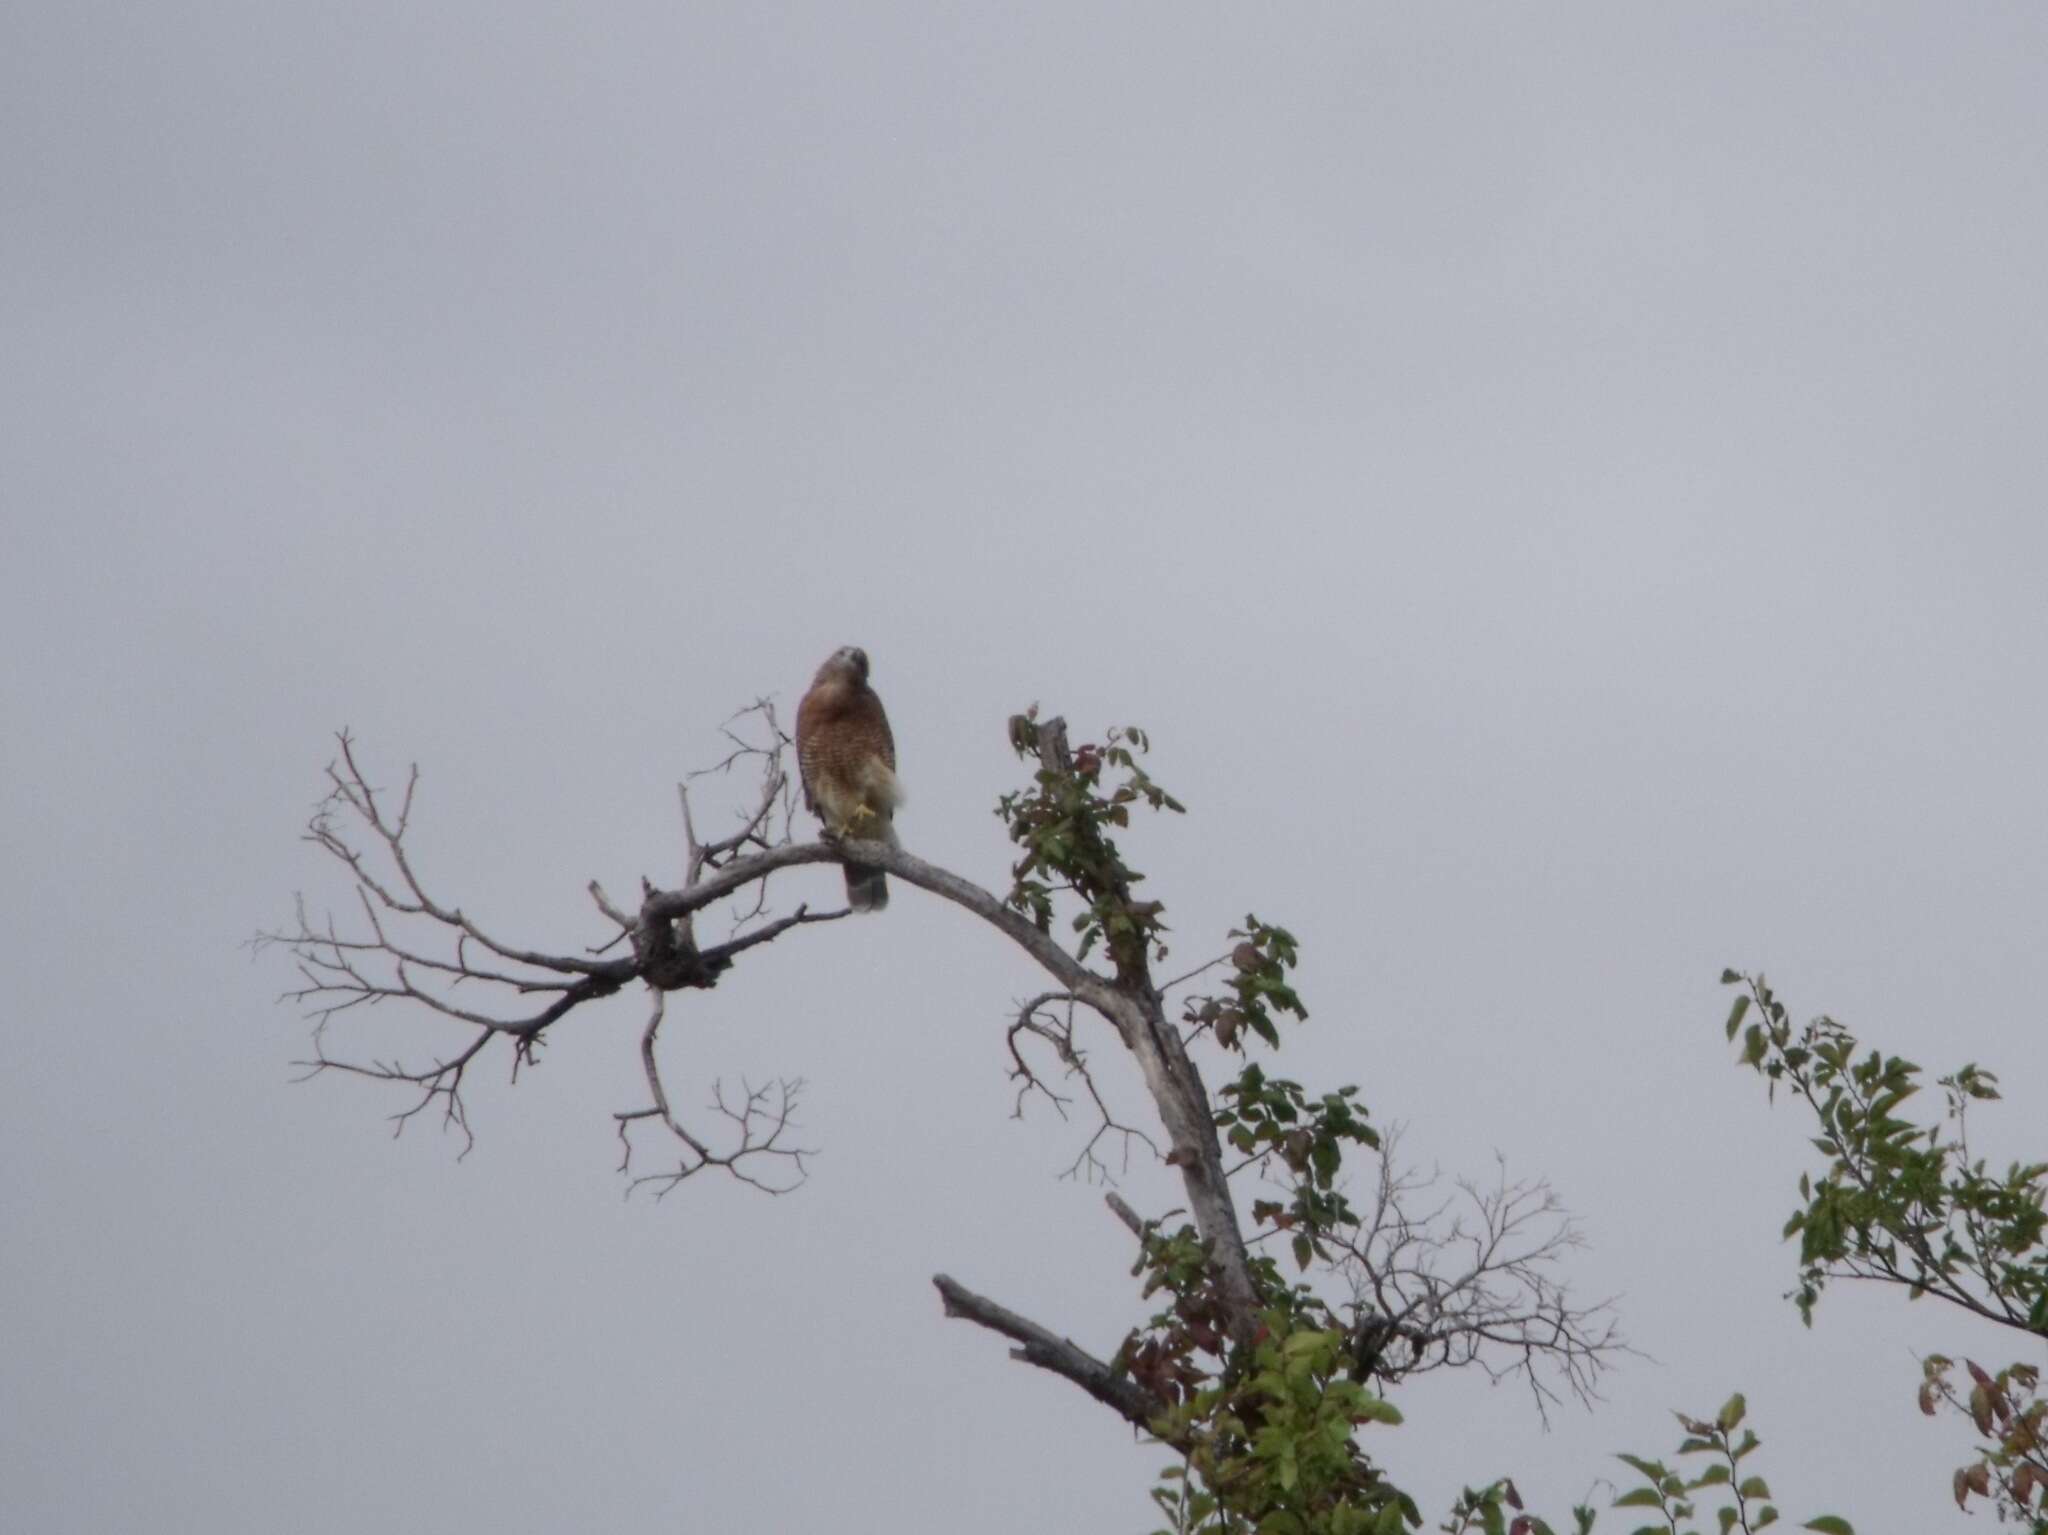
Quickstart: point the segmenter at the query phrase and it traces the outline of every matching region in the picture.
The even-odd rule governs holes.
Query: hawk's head
[[[834,652],[820,668],[816,681],[823,682],[829,679],[842,680],[856,686],[866,685],[869,673],[869,660],[866,652],[858,646],[844,646]]]

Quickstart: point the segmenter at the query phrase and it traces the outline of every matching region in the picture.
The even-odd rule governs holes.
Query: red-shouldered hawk
[[[902,797],[895,775],[894,740],[880,699],[868,685],[869,661],[863,649],[850,646],[839,649],[821,666],[797,711],[795,738],[806,806],[819,816],[829,839],[877,840],[896,846],[892,814]],[[872,865],[844,865],[848,904],[855,911],[878,911],[888,904],[885,873]]]

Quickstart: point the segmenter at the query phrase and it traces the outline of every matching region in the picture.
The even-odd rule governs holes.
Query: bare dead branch
[[[773,701],[763,698],[729,718],[720,729],[733,748],[720,762],[689,774],[690,779],[729,775],[735,766],[747,762],[759,769],[761,788],[751,808],[743,813],[738,830],[707,844],[698,839],[687,783],[677,784],[686,840],[684,888],[698,884],[706,870],[722,869],[747,848],[765,851],[793,840],[794,808],[793,787],[784,764],[784,751],[792,742],[780,725]],[[765,914],[768,884],[765,879],[754,888],[752,909],[736,915],[736,927]]]
[[[968,1320],[1019,1343],[1010,1356],[1065,1378],[1143,1431],[1165,1410],[1165,1405],[1139,1384],[1066,1339],[939,1274],[932,1277],[948,1317]]]
[[[1093,1183],[1110,1181],[1128,1170],[1133,1146],[1141,1147],[1157,1160],[1163,1155],[1148,1131],[1124,1121],[1110,1106],[1089,1063],[1089,1055],[1075,1043],[1076,999],[1070,992],[1048,990],[1023,1003],[1005,1035],[1012,1062],[1011,1076],[1018,1084],[1012,1117],[1022,1119],[1026,1102],[1035,1094],[1048,1100],[1064,1121],[1074,1096],[1055,1090],[1030,1060],[1019,1040],[1040,1039],[1052,1052],[1067,1082],[1078,1082],[1095,1112],[1093,1131],[1061,1176]],[[1111,1142],[1118,1166],[1113,1170],[1099,1148]],[[1064,1002],[1063,1012],[1046,1011]]]
[[[1385,1135],[1372,1205],[1357,1229],[1332,1239],[1353,1289],[1361,1377],[1370,1374],[1389,1382],[1443,1368],[1476,1367],[1496,1381],[1519,1376],[1526,1382],[1542,1418],[1568,1394],[1586,1405],[1597,1399],[1599,1377],[1617,1355],[1635,1352],[1620,1335],[1610,1299],[1587,1305],[1575,1300],[1558,1272],[1562,1259],[1585,1243],[1577,1225],[1545,1181],[1511,1182],[1498,1161],[1495,1180],[1485,1185],[1459,1179],[1450,1194],[1439,1194],[1438,1177],[1399,1164],[1399,1128]]]
[[[1134,1236],[1142,1240],[1146,1234],[1146,1223],[1128,1203],[1119,1195],[1113,1191],[1105,1194],[1105,1202],[1109,1208]]]
[[[1087,1062],[1087,1053],[1073,1042],[1075,997],[1066,991],[1043,991],[1022,1005],[1005,1038],[1010,1048],[1010,1078],[1019,1085],[1011,1117],[1022,1121],[1025,1102],[1035,1093],[1049,1102],[1064,1121],[1073,1096],[1056,1092],[1032,1064],[1017,1040],[1034,1037],[1050,1047],[1069,1081],[1078,1081],[1096,1110],[1096,1127],[1061,1177],[1095,1183],[1110,1181],[1110,1167],[1097,1149],[1107,1140],[1117,1145],[1119,1174],[1130,1172],[1130,1147],[1142,1146],[1157,1158],[1160,1147],[1146,1131],[1121,1121],[1102,1095],[1102,1087]],[[1041,1011],[1059,1003],[1067,1005],[1062,1016]]]
[[[1019,1034],[1033,1035],[1048,1042],[1058,1060],[1071,1070],[1078,1059],[1072,1041],[1073,1010],[1071,993],[1050,990],[1033,997],[1020,1006],[1015,1019],[1006,1032],[1006,1042],[1013,1065],[1009,1076],[1019,1084],[1011,1117],[1022,1120],[1027,1099],[1035,1093],[1049,1101],[1063,1120],[1067,1118],[1066,1107],[1071,1098],[1052,1089],[1032,1066],[1018,1045]],[[1065,1018],[1040,1018],[1039,1009],[1062,1000],[1069,1004]]]
[[[300,998],[322,1026],[353,1005],[403,999],[449,1019],[510,1036],[526,1049],[573,1008],[638,980],[658,993],[714,987],[738,955],[795,927],[841,914],[803,912],[778,920],[765,907],[768,878],[787,867],[850,862],[880,868],[977,916],[1047,971],[1061,992],[1107,1020],[1133,1055],[1164,1127],[1168,1162],[1180,1169],[1193,1216],[1216,1264],[1233,1335],[1246,1342],[1257,1323],[1257,1296],[1205,1088],[1139,957],[1113,976],[1094,970],[985,888],[890,845],[873,841],[792,841],[793,789],[781,762],[786,740],[770,706],[763,701],[726,723],[732,750],[713,773],[754,762],[763,781],[729,836],[702,842],[687,788],[681,793],[687,863],[681,888],[662,890],[643,880],[640,910],[629,915],[592,885],[592,901],[615,928],[631,924],[632,957],[606,960],[543,952],[503,941],[428,891],[405,845],[419,776],[414,772],[394,818],[362,772],[349,736],[329,774],[333,792],[311,820],[308,837],[347,869],[374,923],[362,939],[307,928],[267,936],[290,947],[312,974]],[[448,985],[519,990],[558,975],[577,977],[542,1011],[514,1011],[452,1001],[447,992],[419,983],[402,954],[431,954],[423,942],[392,936],[386,917],[422,924],[454,951],[433,954]],[[1105,1139],[1161,1152],[1161,1142],[1119,1120],[1087,1082],[1103,1122],[1071,1170],[1081,1176],[1109,1173],[1098,1151]],[[723,945],[699,948],[695,915],[744,891],[752,894]],[[1035,727],[1039,759],[1049,772],[1073,772],[1062,720],[1045,720]],[[780,1137],[784,1112],[750,1094],[741,1145]],[[492,957],[486,971],[470,959],[469,945]],[[369,973],[371,957],[390,969]]]
[[[598,881],[592,879],[587,888],[600,912],[621,929],[621,936],[629,936],[636,925],[633,917],[627,915],[612,902]]]
[[[609,941],[578,954],[554,953],[506,941],[433,892],[406,842],[421,779],[416,767],[409,772],[396,809],[367,776],[351,736],[341,733],[338,756],[328,769],[330,792],[310,817],[306,837],[349,871],[359,920],[347,930],[331,915],[316,925],[301,898],[292,926],[259,934],[255,946],[281,945],[291,952],[302,984],[283,997],[299,1005],[313,1024],[314,1056],[301,1064],[307,1077],[333,1072],[417,1087],[421,1098],[394,1117],[398,1129],[438,1102],[446,1125],[465,1133],[464,1155],[473,1141],[463,1094],[469,1068],[496,1038],[510,1042],[512,1074],[531,1061],[544,1033],[579,1007],[640,982],[656,993],[713,986],[741,955],[798,927],[844,917],[845,911],[811,912],[806,906],[779,918],[766,910],[765,880],[756,882],[752,909],[738,914],[728,937],[700,949],[691,916],[657,921],[621,909],[595,880],[586,887],[597,909],[616,930]],[[722,767],[751,760],[762,778],[732,834],[700,845],[683,795],[691,879],[743,855],[789,844],[793,797],[781,755],[787,739],[765,701],[726,723],[735,748]],[[779,1082],[729,1102],[715,1087],[710,1112],[730,1122],[736,1146],[721,1152],[690,1136],[666,1104],[620,1117],[621,1135],[637,1119],[659,1116],[684,1146],[683,1176],[710,1165],[762,1187],[794,1186],[791,1179],[757,1179],[743,1169],[764,1157],[781,1157],[800,1173],[802,1151],[788,1141],[799,1083]],[[388,1003],[403,1004],[465,1031],[465,1045],[419,1069],[388,1060],[352,1058],[330,1050],[330,1028],[341,1016]],[[745,738],[734,723],[752,718],[762,726],[767,741]],[[631,957],[593,958],[623,940],[631,942]]]
[[[1133,1144],[1140,1145],[1157,1160],[1165,1161],[1165,1155],[1148,1133],[1117,1118],[1104,1100],[1093,1077],[1084,1068],[1078,1073],[1097,1112],[1098,1121],[1094,1132],[1062,1176],[1090,1183],[1111,1182],[1112,1175],[1108,1164],[1099,1154],[1097,1148],[1107,1141],[1115,1142],[1119,1155],[1118,1173],[1127,1173]]]
[[[727,942],[704,951],[702,958],[705,965],[725,968],[739,954],[759,945],[772,941],[791,928],[801,925],[839,920],[852,914],[848,908],[812,914],[805,905],[800,905],[793,913]]]
[[[501,958],[515,963],[567,973],[602,973],[607,966],[574,956],[554,955],[503,944],[488,936],[458,909],[446,907],[428,895],[412,868],[403,842],[420,776],[416,764],[410,771],[401,811],[396,823],[387,819],[377,803],[377,792],[367,781],[355,759],[353,738],[345,730],[338,737],[342,757],[326,770],[333,790],[309,823],[307,837],[347,865],[356,877],[358,887],[396,914],[428,916],[445,927],[457,930]],[[372,873],[366,852],[353,845],[336,827],[337,807],[351,811],[382,845],[398,879]]]
[[[300,1081],[330,1070],[384,1081],[406,1083],[422,1088],[421,1096],[412,1106],[391,1116],[394,1137],[401,1135],[407,1124],[436,1100],[443,1104],[443,1127],[461,1130],[465,1141],[464,1150],[458,1154],[458,1161],[474,1148],[474,1135],[470,1128],[461,1091],[464,1072],[492,1037],[492,1030],[482,1028],[464,1051],[421,1070],[410,1071],[397,1063],[352,1063],[329,1059],[323,1055],[293,1064],[305,1069]]]
[[[620,1172],[630,1171],[633,1148],[629,1127],[644,1120],[656,1120],[684,1149],[673,1171],[633,1177],[626,1192],[651,1185],[659,1199],[695,1174],[714,1167],[761,1191],[777,1195],[794,1190],[808,1174],[803,1159],[816,1154],[814,1149],[784,1144],[784,1136],[795,1127],[793,1117],[803,1083],[783,1080],[766,1089],[742,1083],[743,1099],[737,1104],[728,1103],[721,1084],[714,1082],[712,1108],[733,1125],[734,1148],[720,1153],[685,1127],[673,1111],[657,1054],[657,1040],[666,1012],[666,993],[656,990],[649,1019],[640,1039],[640,1056],[653,1105],[614,1115],[623,1149]],[[787,1164],[788,1178],[775,1179],[755,1174],[751,1168],[761,1163]]]

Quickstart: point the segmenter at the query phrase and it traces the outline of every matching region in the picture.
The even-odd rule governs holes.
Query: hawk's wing
[[[871,707],[871,720],[866,721],[870,747],[874,754],[879,755],[893,774],[896,767],[896,756],[892,731],[885,711],[878,696],[868,689],[864,699]]]
[[[815,813],[817,809],[814,782],[819,766],[819,715],[821,710],[816,698],[817,690],[815,686],[800,700],[795,727],[796,753],[805,809]]]

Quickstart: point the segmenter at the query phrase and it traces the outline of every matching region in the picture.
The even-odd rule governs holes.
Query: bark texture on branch
[[[1065,1378],[1139,1428],[1146,1429],[1164,1410],[1164,1404],[1139,1384],[1067,1340],[940,1274],[933,1277],[948,1317],[967,1319],[1018,1343],[1011,1356]]]

